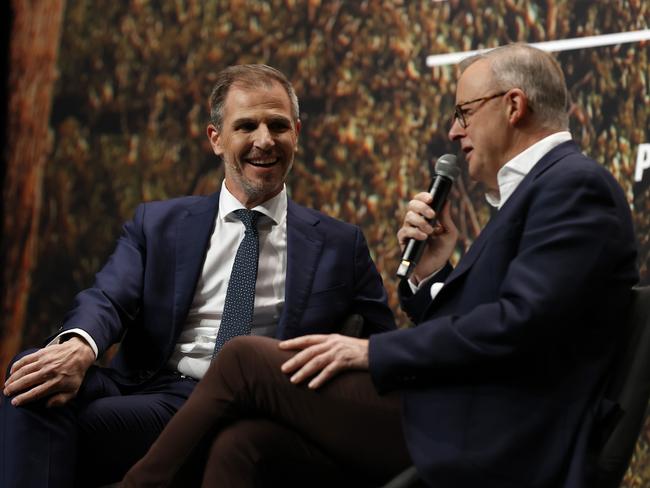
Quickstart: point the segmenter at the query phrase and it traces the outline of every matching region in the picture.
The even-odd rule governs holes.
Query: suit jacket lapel
[[[512,218],[513,213],[516,213],[519,206],[519,202],[523,199],[533,181],[543,173],[547,169],[569,154],[574,154],[579,151],[578,146],[572,141],[567,141],[557,146],[540,159],[538,163],[534,165],[529,174],[525,176],[519,185],[501,209],[493,216],[455,268],[444,283],[448,284],[457,279],[468,271],[481,253],[485,245],[496,230],[498,230],[502,222],[506,222]]]
[[[181,326],[186,317],[193,298],[213,230],[218,209],[219,194],[215,193],[193,205],[188,206],[186,213],[180,220],[177,227],[176,246],[176,262],[175,266],[173,323],[175,332],[171,340],[175,340],[177,328]]]
[[[286,330],[299,324],[305,309],[312,287],[317,267],[322,250],[324,237],[317,227],[319,220],[315,215],[310,213],[289,199],[287,211],[287,271],[285,287],[285,302],[278,326],[277,337],[283,338]]]

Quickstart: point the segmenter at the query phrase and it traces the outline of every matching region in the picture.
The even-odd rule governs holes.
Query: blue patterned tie
[[[255,297],[255,288],[257,276],[259,251],[257,221],[261,213],[256,211],[244,209],[240,209],[233,211],[243,223],[245,227],[245,233],[236,254],[227,289],[221,323],[218,332],[212,357],[214,357],[225,343],[232,338],[241,335],[249,335],[251,330]]]

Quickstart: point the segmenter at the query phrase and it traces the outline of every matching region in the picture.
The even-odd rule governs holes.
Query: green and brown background
[[[287,186],[295,201],[362,226],[401,326],[409,325],[397,306],[395,272],[399,256],[395,233],[409,197],[428,186],[430,163],[442,154],[459,150],[446,137],[454,102],[455,66],[426,67],[426,55],[493,47],[513,41],[536,42],[649,29],[650,4],[643,0],[447,0],[249,0],[13,0],[5,7],[8,74],[5,85],[2,257],[3,310],[0,349],[0,368],[19,350],[38,344],[56,329],[76,292],[87,286],[112,249],[121,227],[140,201],[211,192],[218,189],[224,170],[210,149],[205,133],[208,97],[216,72],[233,63],[267,63],[285,72],[294,85],[301,102],[301,146]],[[559,52],[571,94],[571,131],[586,153],[611,170],[627,194],[636,225],[642,283],[650,283],[650,169],[639,183],[633,180],[639,144],[650,143],[650,45],[649,41]],[[481,190],[463,175],[453,191],[453,212],[462,234],[456,257],[471,243],[490,215]],[[646,424],[623,487],[650,486],[650,423]]]

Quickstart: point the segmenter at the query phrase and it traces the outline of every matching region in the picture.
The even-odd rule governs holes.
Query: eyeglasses
[[[469,125],[465,116],[467,110],[461,108],[467,105],[478,102],[482,102],[480,106],[473,112],[476,113],[484,103],[490,100],[504,95],[509,92],[505,91],[488,96],[482,97],[465,102],[455,105],[454,110],[454,120],[453,121],[457,120],[462,128],[465,128]]]

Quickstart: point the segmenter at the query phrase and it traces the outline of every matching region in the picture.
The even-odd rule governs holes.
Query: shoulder
[[[148,209],[161,211],[179,208],[187,208],[210,200],[214,198],[216,194],[205,196],[204,195],[198,196],[184,196],[162,200],[154,200],[142,203],[141,205],[146,206]]]
[[[581,152],[575,143],[571,142],[563,144],[551,151],[539,162],[543,164],[535,178],[541,184],[565,188],[571,188],[577,191],[589,188],[596,188],[617,198],[622,197],[623,190],[611,172],[601,164]]]
[[[316,226],[321,230],[327,232],[335,232],[353,235],[362,232],[359,226],[337,219],[317,210],[300,205],[289,199],[288,206],[288,221],[290,225],[294,219],[301,220],[306,223]]]
[[[218,204],[218,193],[205,196],[185,196],[163,200],[156,200],[141,203],[136,210],[136,217],[149,218],[183,215],[187,213],[198,213],[215,210]]]

